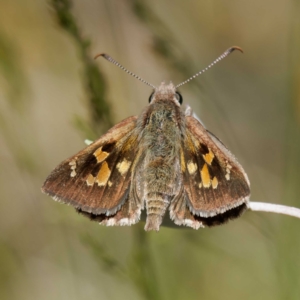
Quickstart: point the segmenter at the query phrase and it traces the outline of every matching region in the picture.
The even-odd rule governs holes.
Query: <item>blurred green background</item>
[[[252,200],[300,206],[300,134],[300,0],[262,1],[257,0],[209,1],[150,0],[144,1],[127,0],[69,1],[0,0],[0,275],[0,299],[181,299],[300,299],[300,221],[291,217],[262,213],[246,212],[241,218],[224,226],[200,230],[161,228],[159,233],[143,232],[143,222],[131,227],[102,227],[77,214],[72,208],[55,202],[40,192],[40,188],[47,175],[60,162],[83,148],[85,138],[94,139],[115,123],[131,115],[138,114],[147,103],[151,89],[102,59],[93,60],[94,55],[103,52],[108,53],[131,70],[156,86],[163,80],[179,83],[205,67],[230,46],[237,45],[244,49],[244,54],[236,52],[203,75],[181,88],[185,104],[190,104],[209,129],[219,137],[237,157],[249,175],[252,189]]]

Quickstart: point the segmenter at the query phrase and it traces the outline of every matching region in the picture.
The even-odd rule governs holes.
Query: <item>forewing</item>
[[[228,219],[237,217],[246,207],[249,200],[250,192],[250,185],[246,174],[241,166],[229,151],[218,139],[208,132],[198,120],[191,116],[186,116],[186,133],[182,147],[183,156],[181,165],[184,166],[183,175],[183,181],[185,193],[186,204],[192,214],[199,217],[198,222],[203,218],[213,217],[222,214],[224,215],[217,218],[212,218],[211,221],[204,219],[203,223],[207,225],[214,225],[214,223],[223,223]],[[231,210],[232,214],[226,212]]]
[[[52,172],[46,180],[41,190],[55,199],[74,206],[78,211],[98,215],[114,215],[121,207],[128,198],[130,187],[132,166],[137,152],[138,137],[134,130],[136,126],[136,117],[130,117],[117,124],[99,139],[72,157],[64,161],[57,167]]]

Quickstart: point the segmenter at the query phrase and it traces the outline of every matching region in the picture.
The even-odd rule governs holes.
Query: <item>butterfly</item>
[[[236,159],[218,138],[208,131],[193,114],[190,108],[182,109],[182,97],[177,88],[202,73],[236,49],[242,50],[236,46],[227,50],[208,67],[179,85],[167,84],[163,83],[157,88],[130,72],[106,54],[100,54],[105,58],[140,80],[155,88],[149,99],[149,104],[139,116],[132,116],[118,123],[97,140],[56,167],[47,178],[42,188],[43,192],[57,200],[75,207],[78,212],[106,226],[116,226],[133,225],[139,221],[143,212],[146,218],[145,231],[158,231],[167,214],[176,225],[182,225],[197,229],[203,227],[222,224],[241,215],[247,209],[250,195],[250,185],[247,175]]]

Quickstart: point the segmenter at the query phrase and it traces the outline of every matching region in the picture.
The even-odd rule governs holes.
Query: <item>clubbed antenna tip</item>
[[[237,46],[233,46],[226,51],[229,51],[230,53],[233,52],[235,50],[237,50],[241,52],[242,53],[244,53],[243,49],[241,47]]]

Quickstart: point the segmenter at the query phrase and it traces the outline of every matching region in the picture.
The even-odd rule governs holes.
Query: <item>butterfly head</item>
[[[155,102],[163,100],[167,100],[172,101],[177,105],[179,106],[182,104],[182,100],[183,100],[181,95],[176,89],[176,88],[172,82],[168,83],[170,84],[165,84],[163,81],[158,88],[155,88],[155,89],[151,94],[149,98],[149,103],[152,104]]]

